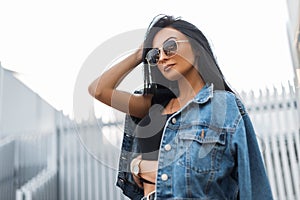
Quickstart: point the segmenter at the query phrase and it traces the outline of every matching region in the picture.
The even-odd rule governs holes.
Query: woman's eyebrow
[[[163,42],[163,44],[169,40],[172,39],[178,39],[174,36],[172,36],[168,38]]]
[[[177,37],[173,36],[172,36],[168,38],[162,43],[163,44],[159,46],[161,46],[171,39],[177,39]],[[161,47],[156,47],[159,48]]]

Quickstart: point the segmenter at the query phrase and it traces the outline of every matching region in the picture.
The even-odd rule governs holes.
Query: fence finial
[[[282,95],[283,98],[287,97],[286,96],[286,90],[283,84],[284,83],[281,83]]]
[[[294,95],[295,94],[294,87],[291,83],[289,79],[288,82],[289,91],[290,95]]]
[[[273,89],[274,95],[273,93],[274,97],[278,97],[278,91],[276,87],[274,86],[276,85],[273,85]]]

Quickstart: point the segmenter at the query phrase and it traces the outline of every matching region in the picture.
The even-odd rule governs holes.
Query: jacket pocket
[[[187,168],[199,173],[206,173],[219,170],[222,157],[226,147],[226,131],[216,131],[206,127],[198,127],[197,129],[184,130],[179,131],[178,138],[178,151],[181,155],[179,159],[179,164]]]

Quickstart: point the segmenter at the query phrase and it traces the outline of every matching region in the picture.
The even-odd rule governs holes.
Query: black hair
[[[177,81],[170,81],[165,78],[158,69],[157,67],[152,67],[148,66],[145,56],[152,47],[152,43],[155,36],[162,28],[169,27],[173,28],[179,31],[185,35],[190,42],[193,52],[195,56],[195,61],[194,65],[197,66],[200,75],[205,83],[213,83],[214,87],[214,90],[224,90],[229,91],[234,93],[233,91],[225,80],[225,78],[219,67],[208,41],[204,34],[194,25],[180,18],[176,18],[172,16],[168,15],[164,15],[160,14],[153,19],[149,26],[145,35],[143,54],[144,74],[144,93],[161,94],[159,93],[169,96],[165,98],[172,98],[178,95],[179,91]]]

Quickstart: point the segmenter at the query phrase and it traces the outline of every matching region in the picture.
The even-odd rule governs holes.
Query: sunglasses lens
[[[175,40],[168,40],[168,41],[164,43],[163,48],[163,52],[164,50],[165,55],[170,56],[174,56],[176,54],[177,50],[177,44]]]
[[[157,49],[152,49],[147,53],[146,57],[146,61],[147,60],[149,65],[156,65],[159,59],[160,51]]]
[[[164,43],[162,48],[166,56],[170,57],[175,55],[177,52],[177,44],[175,40],[168,40],[168,41]],[[149,65],[154,66],[152,65],[156,65],[159,59],[160,54],[160,50],[158,48],[154,48],[149,51],[146,56],[146,59]]]

